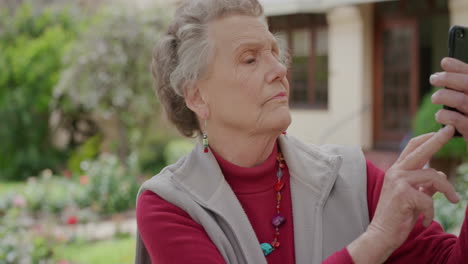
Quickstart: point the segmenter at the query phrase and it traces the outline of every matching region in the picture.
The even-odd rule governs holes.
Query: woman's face
[[[237,15],[233,15],[210,23],[208,27],[209,38],[214,45],[214,54],[208,75],[198,82],[201,94],[207,104],[209,111],[208,127],[214,125],[252,135],[282,131],[286,130],[291,121],[288,104],[289,92],[289,85],[286,77],[287,69],[279,60],[279,49],[275,39],[268,29],[264,21],[260,18]]]

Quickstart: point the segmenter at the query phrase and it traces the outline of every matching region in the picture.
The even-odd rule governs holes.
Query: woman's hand
[[[391,253],[404,243],[420,215],[424,214],[423,225],[428,226],[434,217],[434,211],[432,195],[438,191],[444,194],[450,202],[457,203],[459,199],[454,188],[449,182],[444,174],[433,169],[422,169],[429,160],[453,135],[455,131],[452,126],[448,125],[436,133],[426,134],[412,139],[393,166],[386,173],[376,212],[366,232],[360,237],[348,246],[348,250],[355,263],[382,263],[389,257]]]
[[[462,113],[443,109],[436,113],[436,120],[440,123],[453,125],[463,136],[466,142],[468,142],[468,64],[452,58],[445,58],[441,61],[441,65],[445,72],[437,73],[434,74],[429,78],[432,85],[452,88],[450,89],[442,89],[434,93],[432,97],[432,102],[435,104],[447,105],[447,106],[455,108]]]

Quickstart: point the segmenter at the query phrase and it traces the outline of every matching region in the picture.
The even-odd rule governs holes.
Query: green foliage
[[[422,103],[419,109],[413,122],[413,134],[416,136],[427,133],[438,131],[442,126],[435,121],[435,114],[438,110],[442,109],[442,106],[432,104],[431,99],[431,95],[438,89],[435,89],[429,93],[422,99]],[[461,158],[466,157],[466,143],[463,138],[455,138],[450,141],[436,153],[435,157]]]
[[[51,203],[48,205],[44,205],[41,210],[49,210],[50,205],[55,204],[58,200],[48,200],[44,190],[59,191],[63,186],[68,192],[73,182],[72,180],[51,176],[50,172],[45,172],[41,177],[29,182],[31,189],[21,194],[17,193],[11,193],[0,198],[0,264],[16,264],[20,263],[39,264],[66,263],[128,263],[132,261],[134,257],[134,250],[133,246],[135,242],[134,238],[125,237],[121,234],[119,239],[108,241],[103,241],[90,244],[87,240],[63,240],[64,238],[57,237],[53,232],[48,232],[49,228],[44,227],[42,223],[34,221],[31,217],[31,206],[29,198],[26,194],[35,189],[41,189],[42,195],[34,195],[42,200],[43,203]],[[56,221],[49,219],[46,223],[56,227]],[[79,222],[83,222],[83,213],[78,213],[77,215]],[[74,187],[86,190],[85,186],[75,183]],[[77,199],[76,193],[72,192],[68,195]],[[67,200],[65,196],[61,195],[61,199]],[[45,212],[41,212],[43,218]],[[67,186],[62,185],[67,182]]]
[[[168,164],[165,158],[164,151],[167,145],[170,140],[162,136],[154,136],[152,135],[141,140],[140,145],[138,148],[139,165],[143,173],[151,175],[155,175]]]
[[[24,205],[28,214],[32,217],[48,215],[53,216],[62,221],[73,211],[79,222],[85,222],[97,215],[108,215],[123,212],[135,208],[135,199],[140,185],[136,178],[139,174],[138,161],[134,155],[129,156],[128,167],[123,166],[115,156],[108,154],[102,154],[99,158],[93,161],[83,161],[83,169],[85,174],[72,178],[53,176],[51,170],[46,170],[38,177],[30,178],[23,188],[3,194],[0,198],[0,216],[19,203]]]
[[[30,230],[30,227],[23,217],[24,211],[18,207],[13,207],[5,212],[0,219],[0,264],[9,264],[26,263],[37,264],[42,263],[44,264],[53,263],[53,249],[56,245],[56,241],[50,237],[44,236]]]
[[[0,118],[4,125],[0,126],[0,138],[4,139],[0,151],[0,178],[20,180],[37,173],[41,170],[48,167],[55,168],[63,159],[64,153],[52,147],[48,128],[49,110],[49,105],[53,88],[57,82],[61,68],[62,55],[67,48],[67,44],[74,39],[76,32],[74,17],[65,10],[60,11],[42,10],[34,12],[30,6],[22,5],[14,14],[0,15],[0,69]]]
[[[152,78],[149,68],[153,46],[162,31],[166,15],[160,10],[149,9],[143,12],[130,8],[115,7],[103,11],[87,30],[80,35],[79,39],[65,56],[66,68],[60,77],[60,81],[54,89],[54,107],[63,119],[79,111],[95,120],[113,120],[115,125],[116,138],[112,138],[117,147],[114,151],[123,162],[133,149],[139,147],[142,139],[154,132],[153,120],[158,118],[159,105],[152,90]]]
[[[166,160],[168,164],[170,164],[174,163],[183,156],[191,152],[194,147],[194,142],[190,141],[186,139],[180,139],[178,140],[173,140],[168,143],[164,151],[165,160]]]
[[[24,186],[23,182],[0,182],[0,196],[2,196],[4,194],[14,191],[19,191]]]
[[[127,163],[128,167],[125,167],[121,164],[116,156],[108,154],[102,154],[96,161],[85,163],[83,167],[87,177],[89,177],[89,183],[86,184],[85,194],[80,202],[81,206],[91,206],[96,211],[101,214],[110,214],[124,211],[135,207],[135,201],[139,186],[137,178],[140,172],[138,165],[138,161],[135,155],[131,155]]]
[[[99,154],[100,148],[100,144],[102,140],[100,135],[95,135],[89,139],[75,150],[68,161],[67,164],[68,169],[75,173],[82,174],[83,172],[81,165],[83,161],[89,160],[93,160]]]
[[[68,206],[76,206],[77,202],[87,195],[86,194],[85,189],[77,183],[66,178],[52,175],[50,171],[45,171],[39,178],[30,178],[21,194],[25,199],[29,212],[35,215],[39,214],[47,214],[60,215]]]
[[[460,196],[461,200],[458,204],[453,204],[448,201],[441,193],[437,193],[434,199],[435,215],[435,219],[443,226],[444,230],[449,231],[454,231],[454,228],[460,227],[464,219],[465,215],[465,211],[468,205],[468,163],[465,163],[458,167],[457,173],[458,174],[455,180],[454,185],[457,192]]]

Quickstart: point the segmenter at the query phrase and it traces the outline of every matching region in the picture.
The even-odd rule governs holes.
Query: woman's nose
[[[285,77],[287,73],[287,69],[285,65],[284,65],[275,57],[271,59],[271,64],[268,71],[266,75],[266,80],[269,84],[270,83],[281,80]]]

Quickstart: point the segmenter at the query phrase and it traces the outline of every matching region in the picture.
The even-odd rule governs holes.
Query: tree
[[[142,139],[153,129],[151,121],[158,118],[159,107],[152,88],[152,80],[150,69],[151,58],[153,46],[164,28],[168,17],[163,12],[162,8],[149,8],[143,11],[127,6],[114,5],[110,8],[105,9],[79,38],[65,58],[66,68],[60,76],[60,80],[54,90],[54,114],[59,117],[57,123],[63,125],[68,116],[79,112],[93,120],[105,134],[104,138],[111,138],[116,145],[116,150],[122,162],[126,160],[131,148],[140,144]]]
[[[20,180],[33,175],[46,168],[54,168],[63,161],[63,152],[52,146],[48,127],[49,107],[53,87],[56,85],[62,65],[62,56],[68,45],[75,37],[78,30],[78,18],[68,9],[62,9],[54,10],[46,8],[34,9],[28,4],[23,4],[12,13],[2,9],[0,16],[0,117],[1,122],[0,127],[0,178]]]

